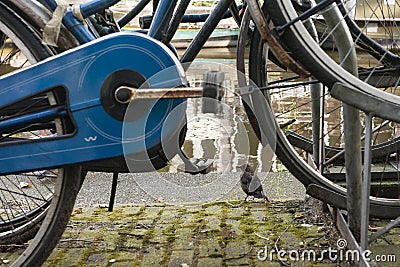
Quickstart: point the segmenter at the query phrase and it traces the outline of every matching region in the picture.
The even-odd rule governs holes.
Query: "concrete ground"
[[[239,177],[240,173],[210,173],[206,175],[192,175],[184,173],[166,173],[151,172],[145,173],[119,174],[116,196],[115,202],[119,204],[142,203],[150,203],[155,201],[159,201],[168,203],[185,202],[207,202],[225,200],[243,200],[246,195],[241,189],[239,183]],[[306,195],[304,186],[288,172],[282,172],[278,173],[258,173],[258,176],[262,182],[265,194],[272,201],[304,200]],[[92,207],[108,205],[111,190],[112,178],[112,173],[89,173],[86,178],[77,199],[76,207]]]

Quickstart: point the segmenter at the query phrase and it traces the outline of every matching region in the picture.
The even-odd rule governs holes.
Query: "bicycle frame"
[[[2,164],[0,174],[38,169],[52,168],[64,165],[119,156],[126,154],[142,153],[148,147],[153,147],[170,136],[177,136],[177,129],[181,129],[185,122],[185,98],[154,101],[153,111],[148,111],[147,119],[128,124],[134,129],[127,142],[122,134],[123,121],[116,121],[104,112],[101,94],[107,77],[120,69],[134,69],[143,74],[145,79],[149,79],[155,74],[170,67],[167,79],[153,83],[151,88],[165,87],[169,88],[187,86],[181,65],[173,52],[159,43],[150,40],[157,39],[161,41],[168,37],[166,33],[172,17],[176,0],[161,0],[148,33],[149,38],[142,34],[125,34],[121,33],[109,35],[98,40],[70,10],[64,16],[63,23],[79,41],[83,45],[30,67],[1,77],[0,82],[1,107],[6,107],[23,99],[34,97],[39,93],[55,90],[67,100],[65,103],[29,114],[0,120],[0,132],[6,132],[10,129],[57,118],[68,118],[75,126],[75,131],[57,137],[45,138],[41,140],[28,140],[2,144],[5,151],[0,157]],[[213,13],[208,17],[204,26],[182,58],[181,62],[188,62],[195,58],[219,21],[224,16],[233,0],[222,0]],[[119,1],[101,1],[95,0],[79,6],[82,17],[86,18],[113,5]],[[170,125],[158,126],[173,109],[175,117]],[[58,7],[54,0],[44,0],[45,5],[54,10]],[[77,81],[66,78],[65,73],[78,73]],[[148,123],[153,124],[152,132],[158,132],[158,134],[149,134],[146,129]],[[173,18],[174,21],[182,21],[183,13]],[[146,62],[145,66],[137,66],[137,62]],[[22,160],[27,164],[18,164]],[[25,151],[31,151],[28,156]],[[132,58],[131,62],[125,59]]]
[[[153,110],[146,110],[147,114],[136,122],[126,124],[133,129],[130,136],[122,136],[123,121],[117,121],[104,111],[108,108],[102,101],[105,80],[119,70],[135,70],[144,75],[145,80],[150,79],[155,74],[169,68],[168,75],[153,83],[151,88],[170,88],[187,86],[181,65],[172,50],[153,40],[165,41],[170,38],[177,29],[176,22],[182,21],[184,14],[180,13],[173,18],[173,11],[177,0],[161,0],[156,12],[147,37],[141,33],[121,33],[113,34],[97,39],[70,10],[64,16],[63,23],[79,41],[82,45],[30,67],[1,77],[0,82],[0,107],[7,107],[23,99],[34,97],[39,93],[55,90],[67,100],[60,105],[21,116],[13,117],[0,120],[0,132],[6,132],[10,129],[57,118],[67,118],[74,124],[76,130],[58,137],[41,140],[28,140],[2,144],[0,160],[4,163],[0,168],[0,174],[22,171],[50,168],[129,154],[142,153],[146,151],[146,147],[153,147],[161,142],[169,142],[168,138],[176,137],[185,123],[186,95],[178,99],[153,100]],[[207,18],[205,24],[183,56],[180,62],[191,62],[195,57],[231,4],[234,0],[222,0]],[[120,1],[102,1],[97,0],[79,5],[82,17],[86,18],[111,6]],[[170,125],[159,126],[173,110],[175,118]],[[54,11],[58,4],[53,0],[43,0],[46,5]],[[79,74],[75,79],[66,78],[64,73]],[[138,66],[137,62],[146,62],[145,66]],[[147,129],[148,125],[153,125],[150,134]],[[27,164],[17,164],[21,159]],[[173,27],[169,28],[171,18]]]
[[[229,14],[234,12],[235,8],[240,9],[244,7],[241,5],[237,7],[233,0],[220,0],[210,15],[189,15],[184,13],[190,0],[183,0],[178,7],[174,17],[173,12],[178,0],[160,0],[156,10],[149,30],[147,34],[151,37],[165,43],[169,43],[178,28],[180,22],[201,22],[205,20],[205,23],[193,40],[189,47],[188,47],[180,60],[183,63],[189,63],[193,61],[212,33],[221,19],[229,17]],[[83,23],[74,16],[70,9],[63,18],[63,23],[67,28],[77,39],[82,44],[95,40],[95,36],[85,27]],[[87,18],[92,15],[117,4],[120,0],[105,1],[95,0],[80,5],[80,12],[83,18]],[[46,5],[54,11],[58,5],[54,0],[42,0]]]

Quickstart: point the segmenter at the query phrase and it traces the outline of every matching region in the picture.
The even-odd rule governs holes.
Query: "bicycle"
[[[323,61],[318,63],[310,60],[330,52],[320,48],[321,43],[315,42],[315,33],[308,30],[311,24],[304,25],[298,22],[298,25],[304,28],[299,38],[308,39],[302,44],[291,41],[298,37],[287,38],[283,42],[292,48],[299,61],[309,67],[313,63],[312,73],[327,85],[323,92],[320,87],[321,92],[316,96],[311,95],[309,89],[300,94],[305,100],[293,106],[280,106],[281,110],[275,110],[276,116],[281,123],[285,121],[296,120],[296,116],[290,113],[300,113],[305,109],[314,111],[312,106],[317,102],[323,109],[322,114],[313,115],[313,117],[299,124],[291,123],[291,131],[282,130],[282,136],[277,138],[277,146],[283,146],[277,149],[278,158],[287,163],[288,169],[298,177],[305,185],[318,184],[325,188],[329,188],[328,192],[312,194],[316,197],[322,199],[326,202],[346,208],[346,201],[340,188],[336,188],[328,179],[338,182],[344,181],[344,168],[334,168],[335,164],[341,166],[344,162],[344,155],[341,142],[343,142],[341,133],[334,135],[332,129],[340,127],[343,122],[339,116],[339,123],[332,121],[327,123],[332,123],[331,130],[325,129],[323,133],[319,132],[321,129],[314,130],[314,125],[320,120],[319,126],[324,124],[325,116],[340,112],[340,104],[326,108],[333,100],[329,100],[329,93],[332,80],[348,83],[348,79],[353,79],[352,85],[361,82],[340,68],[335,68],[335,63],[327,58]],[[249,74],[251,78],[266,94],[268,101],[275,101],[271,93],[277,95],[281,92],[287,95],[308,84],[316,84],[316,79],[308,82],[297,75],[288,73],[286,81],[290,86],[279,84],[279,80],[270,82],[268,79],[267,56],[261,57],[269,47],[263,47],[259,41],[255,41],[251,47],[254,51],[254,56],[249,58]],[[385,189],[381,189],[379,183],[386,177],[390,177],[396,181],[398,171],[390,166],[389,155],[396,153],[398,145],[398,136],[394,134],[389,141],[384,137],[382,141],[373,141],[377,143],[372,147],[373,161],[382,164],[382,169],[372,175],[378,184],[376,189],[375,196],[392,199],[385,204],[389,207],[397,204],[396,188],[392,193],[385,195]],[[374,114],[381,113],[395,115],[396,97],[386,95],[386,102],[390,101],[393,106],[389,109],[375,111],[377,106],[371,105],[367,108],[359,106],[363,110],[374,109]],[[387,120],[377,119],[376,127],[373,132],[377,136],[382,135],[383,130],[387,130],[389,123],[393,124],[392,120],[398,120],[393,116]],[[342,71],[339,77],[332,78],[332,74],[320,73],[328,69],[333,69]],[[342,92],[340,99],[347,103],[346,95],[354,100],[358,100],[350,91],[346,94]],[[389,211],[384,215],[386,209],[378,206],[376,212],[381,211],[380,216],[391,216],[393,211]],[[279,12],[268,12],[265,4],[263,10],[264,14],[279,17]],[[381,47],[381,55],[385,55],[393,61],[395,57]],[[315,147],[329,137],[331,138],[331,147],[325,144]],[[290,21],[282,22],[283,18],[275,23],[292,26]],[[375,96],[383,96],[380,92],[373,92],[370,88],[369,94]],[[301,49],[312,44],[319,45],[311,49]],[[239,62],[240,70],[244,71],[243,62]],[[358,101],[356,105],[363,105],[368,102]],[[314,157],[320,153],[321,162]],[[302,158],[307,162],[299,163],[298,158]],[[287,31],[282,31],[283,35],[289,34],[289,26]],[[373,46],[373,40],[369,40],[369,46]],[[312,168],[318,172],[310,171],[309,162]],[[322,69],[319,63],[328,66]],[[297,22],[297,18],[293,13],[293,20]],[[296,149],[285,149],[293,145]],[[293,9],[289,0],[287,6]],[[315,13],[306,16],[305,21]],[[310,160],[309,154],[313,154],[314,158]],[[317,138],[310,133],[317,133]],[[363,89],[369,86],[364,84]],[[252,107],[257,110],[257,105]],[[254,36],[260,40],[260,36]],[[246,86],[245,82],[240,86]],[[358,139],[363,140],[363,136]],[[256,129],[258,126],[253,125]],[[272,8],[268,10],[276,10]]]
[[[98,162],[94,165],[90,163],[86,164],[85,168],[95,171],[110,171],[127,172],[128,169],[125,163],[125,159],[121,157],[108,160],[102,162]],[[44,23],[41,19],[37,19],[38,16],[35,16],[31,13],[27,14],[21,11],[21,9],[26,12],[26,8],[21,8],[21,3],[18,3],[18,1],[11,1],[6,4],[12,5],[18,12],[24,20],[28,20],[30,24],[35,26],[34,28],[39,32],[41,27],[44,27]],[[59,47],[55,49],[57,51],[52,51],[54,55],[54,53],[65,50],[69,48],[77,45],[77,42],[73,36],[66,31],[62,31],[60,39],[60,43]],[[158,156],[153,156],[158,154],[157,149],[159,148],[154,148],[152,152],[152,163],[150,168],[154,168],[158,169],[166,165],[166,161],[162,157]],[[35,5],[34,9],[38,7],[39,3],[31,2],[27,3],[29,4]],[[43,12],[40,14],[44,14],[45,18],[50,19],[49,14]],[[15,221],[9,219],[6,223]],[[7,238],[7,242],[11,242],[11,239]],[[199,52],[200,46],[195,49]],[[29,222],[28,226],[30,227],[33,225]],[[35,44],[35,46],[42,46],[39,44]],[[49,50],[54,50],[54,48],[50,48]],[[40,207],[37,209],[42,210],[42,208]],[[16,231],[11,234],[16,234]],[[143,166],[144,169],[148,167]],[[20,238],[22,236],[16,235]],[[22,5],[26,4],[26,3],[22,3]],[[34,183],[31,180],[30,183]],[[36,19],[35,21],[32,19]],[[38,35],[41,33],[37,33]],[[9,216],[14,217],[12,215]]]
[[[82,125],[80,126],[70,117],[71,113],[66,109],[67,93],[66,89],[58,85],[47,87],[44,93],[33,93],[33,96],[29,97],[18,105],[32,107],[30,111],[16,111],[10,105],[6,105],[3,109],[2,115],[8,118],[3,120],[4,132],[9,131],[8,137],[7,144],[14,144],[19,141],[29,147],[35,143],[44,146],[46,142],[59,141],[67,141],[68,137],[77,136],[76,127],[87,127]],[[146,78],[134,71],[130,71],[131,67],[123,66],[121,71],[109,76],[103,88],[103,100],[107,98],[107,94],[111,94],[112,103],[102,103],[108,106],[117,106],[117,110],[106,110],[107,115],[110,119],[107,126],[116,129],[116,132],[100,133],[101,138],[106,134],[106,139],[111,136],[112,140],[120,139],[120,131],[121,127],[115,127],[117,123],[121,126],[124,113],[125,105],[115,101],[114,94],[116,90],[122,84],[125,86],[138,87],[152,76],[167,67],[171,66],[169,78],[174,77],[176,79],[170,79],[169,83],[161,82],[166,87],[187,86],[183,74],[175,57],[170,50],[166,50],[158,44],[141,34],[134,35],[126,34],[120,34],[108,40],[109,43],[108,48],[115,41],[125,39],[125,43],[129,43],[128,38],[139,47],[146,47],[149,43],[152,48],[148,47],[146,53],[139,54],[142,60],[151,65],[149,69],[148,65],[141,71],[146,73]],[[74,200],[81,184],[81,167],[71,167],[64,169],[59,169],[57,183],[49,210],[46,210],[47,214],[45,219],[42,224],[41,229],[24,254],[23,258],[16,262],[15,265],[26,264],[37,264],[43,261],[51,251],[63,231],[67,222],[73,206]],[[142,171],[146,169],[150,169],[159,168],[165,165],[168,159],[162,150],[163,146],[168,147],[169,140],[179,140],[182,134],[185,122],[185,116],[182,116],[184,109],[177,112],[179,118],[175,120],[172,128],[169,128],[170,133],[166,132],[158,125],[165,119],[163,114],[168,114],[179,105],[183,103],[183,99],[173,99],[169,100],[163,100],[153,103],[152,114],[161,114],[152,116],[159,117],[152,120],[141,121],[141,116],[146,116],[143,112],[131,120],[138,125],[142,125],[144,133],[148,127],[154,128],[154,123],[156,131],[149,137],[145,139],[146,144],[140,144],[141,135],[140,131],[135,131],[138,136],[131,136],[132,140],[136,140],[137,145],[132,147],[128,147],[128,153],[130,158],[138,163],[135,164],[136,171]],[[47,165],[45,158],[45,154],[37,150],[37,152],[31,151],[32,154],[37,154],[29,162],[30,167],[27,169],[37,169],[41,170],[49,168],[56,168],[59,163],[53,162],[51,167],[41,165]],[[15,137],[15,133],[36,131],[38,130],[45,130],[54,132],[51,137],[42,136],[41,140],[22,139]],[[18,39],[11,32],[26,28],[31,30],[29,33],[34,41],[38,41],[36,34],[26,23],[21,23],[8,34],[19,44],[25,42],[18,42]],[[22,115],[23,119],[28,118],[28,124],[34,126],[18,128],[21,124],[5,126],[11,119]],[[79,139],[86,143],[95,142],[100,139],[98,131],[96,134],[86,136],[85,134],[76,139],[75,142]],[[74,52],[72,51],[58,57],[60,60],[64,59],[68,61],[75,57],[82,58],[79,49]],[[119,171],[127,169],[125,164],[118,163],[111,167],[115,171],[116,167]],[[54,63],[53,67],[45,67],[41,70],[35,69],[38,71],[50,75],[45,69],[52,69],[57,71],[56,65],[61,63]],[[27,68],[20,72],[32,77],[34,68]],[[116,144],[114,151],[115,157],[122,152],[121,144]],[[15,84],[16,81],[4,81],[8,78],[12,79],[12,76],[3,77],[4,84]],[[174,155],[178,153],[177,147],[168,149],[168,153]],[[104,151],[107,155],[105,158],[113,157],[109,146]],[[24,20],[11,12],[10,16],[21,22]],[[130,83],[124,77],[128,74],[135,78]],[[129,44],[124,53],[118,52],[117,54],[126,56],[130,49]],[[86,161],[93,161],[93,155],[86,155]],[[146,109],[152,104],[147,101],[142,103]],[[46,106],[36,104],[36,100],[46,102]],[[96,166],[104,170],[104,164],[98,162]],[[29,94],[28,84],[24,84],[24,91]],[[74,158],[68,156],[64,150],[62,158]],[[59,69],[60,78],[66,69]],[[85,107],[79,107],[79,103],[76,110],[85,110]],[[82,37],[89,39],[96,37],[87,35]],[[110,86],[114,86],[117,82],[121,84],[117,87],[109,88]],[[72,161],[80,162],[82,159],[76,158]],[[89,164],[85,167],[91,169],[95,168]],[[98,53],[96,51],[95,54],[87,55],[87,59]],[[91,152],[92,150],[90,143],[87,147]],[[37,122],[34,117],[41,117]],[[9,7],[4,6],[4,11]],[[44,63],[53,61],[52,60],[42,62]],[[26,81],[31,79],[21,78]],[[165,144],[160,144],[162,139]],[[41,207],[37,210],[44,211]],[[86,121],[80,121],[86,125]],[[96,47],[92,52],[99,49]],[[124,58],[120,57],[122,63]],[[114,159],[117,160],[121,159],[121,157]],[[68,194],[65,193],[68,187]],[[82,26],[82,30],[87,30]],[[25,41],[30,45],[30,41]],[[47,107],[50,111],[45,111]],[[21,217],[26,218],[25,214]],[[55,3],[50,0],[49,3]],[[136,50],[132,48],[131,52]],[[157,49],[158,53],[154,53]],[[150,70],[155,67],[157,69]],[[70,70],[75,72],[78,70]],[[67,201],[70,203],[62,203]],[[152,51],[153,55],[149,52]]]
[[[106,46],[120,45],[124,47],[124,43],[136,42],[139,46],[152,51],[151,52],[159,57],[163,54],[164,65],[172,67],[172,71],[171,76],[175,78],[170,80],[170,84],[164,85],[164,87],[182,86],[186,86],[181,70],[177,67],[180,63],[177,60],[173,52],[149,38],[139,34],[135,35],[118,34],[98,40],[94,40],[96,36],[88,33],[87,29],[83,28],[81,22],[74,17],[71,12],[66,14],[64,24],[73,35],[75,40],[77,40],[81,43],[92,41],[90,44],[84,45],[63,54],[55,57],[38,65],[33,68],[28,68],[27,70],[19,72],[20,77],[17,79],[15,75],[11,75],[2,79],[4,83],[15,84],[19,81],[29,80],[28,77],[35,76],[35,71],[46,73],[46,69],[57,69],[57,64],[66,64],[71,61],[82,56],[81,51],[88,47],[86,54],[82,54],[85,56],[92,56],[96,58],[100,53],[99,51],[106,51]],[[72,113],[91,108],[101,104],[107,105],[93,99],[88,101],[84,104],[78,104],[80,100],[76,99],[80,97],[90,97],[86,95],[79,95],[74,96],[74,101],[67,103],[67,91],[56,83],[54,87],[50,86],[49,90],[44,93],[33,94],[35,99],[49,99],[47,105],[51,112],[45,112],[41,113],[41,110],[37,111],[35,119],[30,113],[24,115],[24,119],[34,120],[38,118],[46,120],[45,123],[41,122],[47,129],[60,128],[56,133],[56,137],[49,138],[45,138],[45,142],[30,144],[27,143],[23,144],[34,152],[37,145],[59,141],[64,141],[64,146],[77,147],[81,146],[85,147],[85,143],[73,144],[66,142],[67,138],[76,138],[76,127],[80,128],[84,125],[82,121],[76,122],[72,117]],[[149,74],[144,77],[140,73],[130,72],[129,70],[129,74],[136,78],[134,82],[125,81],[123,77],[127,75],[124,71],[115,73],[116,77],[112,77],[107,81],[107,85],[102,93],[104,98],[112,99],[111,103],[117,105],[117,112],[114,110],[107,110],[105,116],[112,117],[117,120],[121,121],[121,111],[123,114],[123,109],[121,106],[122,98],[115,99],[115,90],[120,88],[122,83],[125,87],[127,82],[129,87],[139,87],[150,75]],[[201,48],[207,38],[207,35],[211,33],[212,28],[216,26],[216,21],[221,18],[231,4],[229,1],[221,1],[217,6],[214,15],[210,15],[209,23],[207,27],[200,31],[200,36],[205,37],[204,39],[200,38],[193,42],[188,52],[185,53],[181,60],[183,62],[189,62],[194,59],[197,53]],[[160,2],[161,6],[159,8],[160,12],[155,14],[149,30],[148,35],[161,40],[168,40],[172,35],[165,35],[162,33],[170,32],[165,29],[169,26],[161,22],[165,19],[168,20],[172,18],[171,8],[173,5],[162,6],[166,2]],[[12,167],[15,172],[33,169],[40,169],[53,168],[67,164],[79,163],[92,160],[94,158],[85,157],[85,154],[80,157],[67,162],[65,158],[59,158],[48,166],[39,156],[36,162],[30,162],[25,166],[6,166],[9,171]],[[151,165],[147,164],[141,169],[137,170],[144,170],[147,168],[153,168],[153,164],[165,164],[164,155],[159,154],[159,148],[150,151],[145,148],[150,147],[155,147],[159,143],[161,138],[155,140],[150,138],[145,147],[142,146],[135,151],[127,151],[133,153],[138,152],[137,158],[140,158],[149,153],[156,158]],[[286,164],[292,164],[296,169],[304,168],[304,172],[299,175],[307,174],[304,177],[316,177],[313,182],[323,185],[328,188],[336,188],[331,185],[320,178],[319,174],[315,174],[313,168],[298,161],[298,156],[292,153],[287,158]],[[42,242],[37,237],[29,247],[26,255],[31,255],[32,259],[28,256],[22,261],[41,261],[45,258],[47,253],[38,253],[38,251],[44,250]],[[72,187],[77,189],[71,193],[71,199],[73,199],[74,195],[77,191],[82,180],[79,178],[80,168],[72,166],[70,172],[59,170],[59,175],[71,175],[75,179],[58,179],[58,183],[61,180],[69,180],[73,183]],[[83,4],[80,8],[80,12],[83,17],[91,15],[91,12],[96,13],[100,13],[107,7],[103,5],[99,5],[98,1],[94,1],[87,4]],[[174,99],[170,100],[166,100],[155,105],[155,109],[161,114],[168,113],[171,109],[166,108],[165,103],[166,102],[170,103],[167,105],[177,106],[183,103],[184,101],[180,99]],[[105,152],[104,149],[97,159],[113,157],[118,161],[115,167],[120,167],[118,160],[122,154],[119,148],[115,148],[115,150]],[[35,91],[33,81],[28,91],[28,92],[19,92],[19,94],[7,94],[8,101],[17,100],[28,96],[29,90]],[[171,128],[182,129],[185,123],[183,110],[180,113],[180,118],[176,120],[176,125]],[[98,137],[97,135],[86,135],[84,134],[79,137],[87,143],[96,141]],[[52,232],[51,225],[44,225],[38,235],[39,236],[45,233],[49,236]],[[181,135],[181,131],[171,131],[170,134],[166,139],[182,139]],[[113,120],[104,120],[108,122],[101,125],[107,124],[108,127],[118,129],[121,122],[116,122]],[[66,215],[63,222],[57,223],[62,228],[62,225],[65,225],[69,216],[67,216],[71,211],[72,208],[70,204],[69,210],[66,206],[64,212]],[[99,70],[110,58],[114,59],[124,59],[121,57],[113,53],[113,57],[108,58],[98,63]],[[50,9],[54,10],[57,6],[54,1],[43,1],[48,5]],[[152,71],[153,73],[158,72],[162,68],[155,62]],[[281,152],[292,146],[291,144],[282,142]],[[173,29],[181,19],[179,16],[175,16],[171,25],[174,25]],[[121,48],[124,52],[125,56],[131,52],[131,57],[135,54],[127,48]],[[103,135],[114,136],[115,133],[117,137],[119,133],[105,131],[104,130]],[[56,223],[61,218],[58,218],[58,214],[54,213],[52,223]],[[54,240],[62,233],[62,229],[51,236]],[[108,86],[113,83],[117,83],[116,88],[113,88],[110,94]],[[264,104],[257,102],[260,104],[253,107],[254,109],[258,108],[269,107]],[[259,113],[258,121],[262,120],[262,117],[265,116],[265,110]],[[53,202],[63,203],[67,199],[53,199]],[[157,124],[162,121],[162,118],[155,118],[154,124]],[[76,69],[71,67],[70,71],[78,72],[83,71],[78,68]],[[144,55],[142,59],[153,62],[148,56]],[[181,7],[177,10],[185,10],[184,5],[188,2],[183,2]],[[92,71],[91,75],[98,77],[98,73],[94,74],[94,71],[88,67],[88,70]],[[262,129],[264,134],[271,132],[271,129]],[[263,126],[276,124],[270,121],[263,124]],[[382,204],[378,199],[377,203],[377,208],[381,208]],[[111,1],[106,5],[113,5],[119,1]],[[10,104],[4,110],[10,113]],[[59,74],[58,83],[62,80],[61,74]],[[25,154],[24,151],[19,151],[21,157]],[[91,152],[95,148],[86,146]],[[5,129],[12,129],[11,126],[6,125]],[[71,111],[67,110],[69,106],[74,107]],[[336,189],[343,194],[344,193],[343,189]],[[47,247],[50,247],[55,243],[46,244]],[[140,120],[140,116],[132,120]],[[21,28],[27,28],[27,23]],[[277,136],[283,140],[285,140],[282,136]],[[334,204],[340,205],[340,203],[336,201]],[[161,14],[165,11],[166,17]],[[170,153],[173,154],[179,153],[178,151]],[[164,27],[157,28],[160,24]],[[61,188],[60,194],[65,189]],[[83,80],[82,84],[88,81]],[[26,100],[29,106],[30,101]],[[53,207],[58,206],[53,204],[51,206]],[[15,123],[11,125],[15,128]],[[103,78],[107,80],[108,76]],[[55,127],[54,125],[59,125],[59,127]],[[7,169],[2,171],[6,173]],[[45,252],[50,249],[46,248]],[[117,99],[117,103],[113,101]],[[272,113],[270,110],[266,112]],[[256,124],[254,128],[258,128]],[[10,159],[10,164],[13,164]],[[56,140],[58,136],[60,139]],[[81,25],[78,27],[75,25]],[[49,100],[54,98],[55,100]],[[27,105],[25,102],[23,105]],[[292,161],[294,157],[295,161]],[[152,54],[148,51],[150,55]],[[38,256],[40,254],[43,256]]]
[[[293,132],[279,133],[283,144],[277,144],[277,156],[287,162],[286,166],[305,184],[309,184],[308,192],[314,197],[348,210],[349,217],[366,218],[366,206],[371,205],[371,214],[387,217],[398,217],[398,183],[398,136],[396,132],[396,124],[399,119],[397,111],[399,100],[395,94],[398,83],[397,68],[398,56],[365,35],[355,24],[340,1],[336,1],[342,14],[337,11],[334,1],[323,1],[314,7],[302,10],[304,13],[298,11],[290,1],[269,1],[264,7],[263,11],[274,23],[272,29],[293,54],[292,55],[316,77],[326,85],[326,89],[316,88],[317,96],[308,94],[313,115],[313,129],[308,138],[293,136]],[[329,94],[347,103],[347,116],[351,117],[344,126],[346,148],[341,151],[334,147],[327,147],[323,139],[330,134],[323,125],[325,116],[337,108],[325,110],[325,106],[329,101]],[[318,19],[317,15],[325,12],[324,18],[332,31],[327,31],[326,37],[333,36],[332,40],[343,48],[339,52],[340,60],[335,56],[333,61],[329,55],[329,50],[320,48],[330,38],[324,37],[320,43],[316,33],[326,34],[322,31],[317,31],[309,21]],[[372,178],[377,187],[371,189],[372,198],[361,198],[360,190],[347,199],[340,188],[336,188],[327,180],[323,181],[322,177],[333,178],[334,180],[346,178],[348,189],[357,190],[362,187],[361,180],[351,177],[360,177],[363,170],[363,183]],[[354,52],[360,49],[365,51],[374,59],[368,68],[357,68],[357,59]],[[256,67],[262,75],[253,77],[260,84],[265,83],[265,63],[256,57]],[[365,112],[365,135],[361,136],[358,111],[353,109],[352,105]],[[346,166],[338,169],[331,168],[343,153],[348,158],[352,159],[346,162]],[[362,221],[361,245],[366,248],[366,231],[368,222]],[[308,157],[308,163],[299,160],[302,156],[298,151],[313,152],[313,158]],[[265,97],[269,100],[270,88],[285,91],[284,87],[266,85]],[[390,187],[382,186],[387,178],[392,179],[394,187],[392,192],[386,190]],[[350,228],[355,230],[355,236],[360,237],[355,220],[350,220]],[[351,32],[341,31],[344,20],[350,26]],[[349,41],[339,44],[352,33],[355,44]],[[289,142],[296,145],[301,149],[287,149]],[[375,160],[380,164],[381,168],[371,167],[371,162]],[[364,153],[359,149],[364,138],[366,140]],[[377,140],[385,131],[390,133],[381,141]],[[287,111],[296,110],[304,105],[300,103]],[[312,172],[307,165],[311,165],[318,172]],[[369,85],[383,88],[382,92]],[[343,64],[344,68],[338,67],[336,62]],[[384,91],[391,87],[390,95]],[[369,18],[365,18],[365,25],[368,25]],[[319,125],[315,130],[314,125],[316,121]],[[365,192],[370,191],[363,185]],[[302,131],[304,125],[297,128]],[[393,43],[396,47],[396,36]],[[360,77],[356,78],[358,72],[360,72]],[[278,111],[278,115],[286,112]],[[330,152],[331,157],[325,157]],[[317,107],[324,107],[322,111]],[[293,75],[293,79],[299,78]],[[376,128],[372,127],[375,122]],[[301,82],[296,83],[301,86]]]

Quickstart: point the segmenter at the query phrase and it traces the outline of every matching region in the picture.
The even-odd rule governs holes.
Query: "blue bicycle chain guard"
[[[175,87],[185,85],[184,71],[179,62],[166,46],[142,34],[128,33],[120,33],[107,36],[48,59],[33,66],[0,77],[0,107],[5,107],[20,100],[53,88],[65,88],[68,101],[67,110],[57,112],[69,114],[75,127],[75,131],[60,138],[48,138],[43,141],[39,139],[19,142],[0,144],[0,174],[39,169],[44,169],[71,164],[119,156],[132,153],[140,153],[161,143],[171,136],[177,136],[185,121],[186,103],[185,99],[164,99],[159,101],[151,100],[152,109],[141,110],[139,117],[128,122],[124,122],[111,116],[102,103],[101,95],[104,88],[105,81],[118,72],[139,73],[146,80],[161,72],[161,74],[150,80],[147,88]],[[174,116],[174,119],[168,118],[168,124],[163,124],[168,116]],[[130,131],[122,133],[123,126]]]

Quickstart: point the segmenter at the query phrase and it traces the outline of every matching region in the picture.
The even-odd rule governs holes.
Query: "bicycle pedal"
[[[213,163],[215,162],[211,159],[199,158],[187,158],[189,159],[185,160],[183,165],[182,167],[181,165],[179,169],[183,170],[185,173],[189,173],[194,175],[197,174],[205,174],[209,173],[212,169]]]
[[[204,73],[204,81],[202,87],[203,87],[202,110],[203,113],[218,113],[219,107],[219,103],[224,95],[225,91],[222,85],[224,80],[224,72],[220,71],[209,71]]]
[[[149,29],[153,19],[153,16],[151,15],[146,15],[148,16],[143,16],[139,18],[139,24],[141,29]]]
[[[40,180],[40,179],[49,178],[57,178],[57,170],[45,170],[43,171],[39,171],[39,175],[36,178]]]
[[[193,174],[206,174],[210,172],[214,161],[210,159],[200,158],[194,158],[196,157],[189,158],[181,148],[178,153],[178,154],[183,162],[183,165],[182,165],[177,168],[187,173]]]

